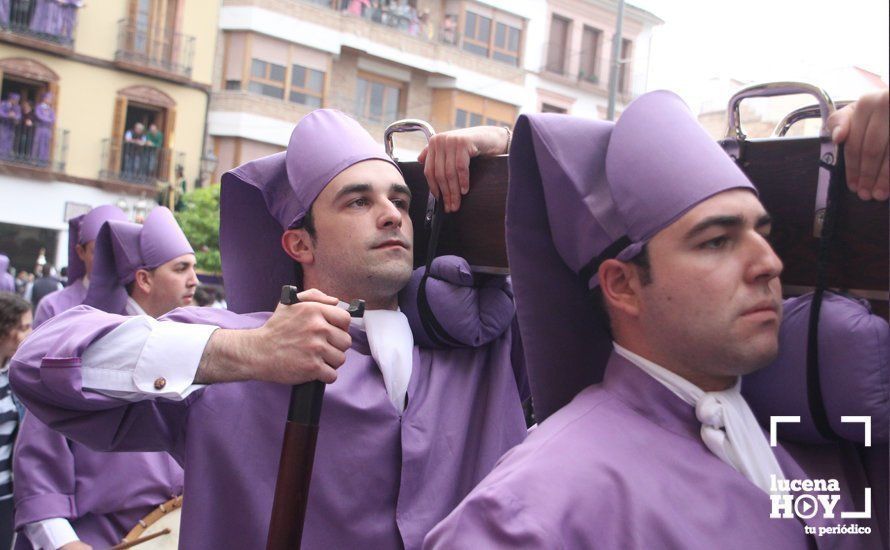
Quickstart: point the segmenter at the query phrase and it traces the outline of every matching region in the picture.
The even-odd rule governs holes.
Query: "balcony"
[[[174,152],[170,149],[120,140],[106,139],[102,141],[102,168],[99,179],[117,181],[153,187],[160,183],[166,183],[171,181],[171,172],[172,164],[180,166],[184,164],[184,152]]]
[[[0,162],[17,166],[59,172],[64,172],[67,158],[69,130],[64,129],[11,123],[7,120],[3,120],[0,124]]]
[[[195,42],[195,37],[169,31],[146,28],[128,20],[119,20],[118,25],[118,48],[115,54],[115,62],[124,68],[145,72],[161,78],[170,78],[180,81],[187,81],[191,79]]]
[[[12,0],[7,2],[8,12],[0,14],[0,28],[8,41],[39,49],[69,53],[73,46],[79,7],[72,3],[60,3],[54,0]]]

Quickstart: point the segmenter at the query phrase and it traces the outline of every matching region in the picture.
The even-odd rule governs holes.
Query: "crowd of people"
[[[52,104],[53,96],[51,92],[43,92],[39,103],[35,107],[27,100],[22,100],[21,94],[11,91],[0,104],[0,159],[44,165],[48,164],[51,158],[52,135],[55,122],[55,112]]]
[[[157,206],[141,225],[128,222],[117,208],[106,204],[70,222],[68,286],[41,299],[28,337],[30,309],[12,294],[0,302],[0,342],[12,392],[0,385],[0,446],[15,447],[0,483],[0,537],[17,532],[19,548],[106,548],[155,506],[184,492],[180,546],[184,548],[262,548],[266,540],[291,385],[317,380],[326,384],[302,541],[302,548],[853,548],[881,547],[880,517],[859,523],[875,526],[874,536],[817,537],[809,533],[833,523],[823,518],[769,517],[770,479],[805,479],[811,465],[784,444],[772,447],[741,389],[742,377],[771,365],[795,341],[778,335],[791,322],[782,318],[781,263],[768,242],[771,221],[748,177],[703,130],[678,96],[665,91],[646,93],[627,107],[617,123],[550,114],[522,115],[514,128],[475,127],[437,134],[420,155],[431,192],[453,213],[470,189],[469,160],[478,155],[510,154],[506,236],[512,278],[474,276],[465,260],[448,255],[413,270],[412,196],[398,166],[357,122],[339,111],[319,109],[300,120],[285,151],[230,170],[221,180],[220,245],[227,309],[188,306],[214,304],[197,286],[194,252],[169,210]],[[887,200],[888,94],[864,97],[831,119],[834,138],[846,143],[847,184],[864,199]],[[822,314],[867,323],[886,348],[890,327],[853,300],[843,299],[843,316],[827,305]],[[300,287],[298,304],[279,305],[282,283]],[[528,431],[522,407],[531,394],[539,424]],[[354,319],[341,306],[355,299],[365,300],[365,316]],[[873,365],[843,364],[845,376]],[[833,510],[853,510],[846,499]],[[19,419],[17,400],[28,410]]]

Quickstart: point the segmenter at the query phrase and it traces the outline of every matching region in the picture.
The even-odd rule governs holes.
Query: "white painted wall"
[[[66,202],[84,204],[94,207],[104,204],[116,204],[123,197],[131,207],[142,197],[110,192],[94,187],[64,182],[50,181],[50,182],[0,175],[0,222],[59,231],[57,254],[56,258],[50,259],[57,266],[67,266],[67,240],[68,226],[64,216]],[[146,191],[145,201],[149,209],[154,206],[154,188]]]

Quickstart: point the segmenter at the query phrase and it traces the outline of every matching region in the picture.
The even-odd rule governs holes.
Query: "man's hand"
[[[335,370],[345,362],[345,351],[352,345],[348,329],[351,319],[348,312],[336,306],[339,300],[313,289],[297,294],[300,303],[292,305],[279,305],[273,314],[261,328],[247,330],[216,330],[207,344],[195,377],[195,383],[210,383],[257,380],[293,385],[316,380],[328,383],[334,382],[337,376]]]
[[[61,546],[59,550],[92,550],[92,546],[79,540],[73,541],[62,546]]]
[[[888,147],[890,139],[890,94],[887,89],[880,92],[875,92],[863,95],[859,100],[839,110],[830,117],[828,121],[834,143],[844,143],[847,180],[848,187],[863,200],[873,199],[880,201],[886,200],[890,195],[890,161]]]
[[[460,206],[461,196],[469,192],[469,164],[472,157],[483,155],[495,155],[507,153],[507,129],[491,126],[481,126],[455,130],[434,135],[427,146],[418,157],[418,161],[424,165],[424,171],[431,193],[438,199],[443,196],[445,212],[456,212]]]

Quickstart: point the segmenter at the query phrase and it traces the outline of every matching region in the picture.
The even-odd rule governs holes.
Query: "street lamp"
[[[213,175],[218,164],[218,158],[211,149],[208,149],[201,158],[200,163],[200,173],[196,183],[195,187],[202,187],[205,181]]]

